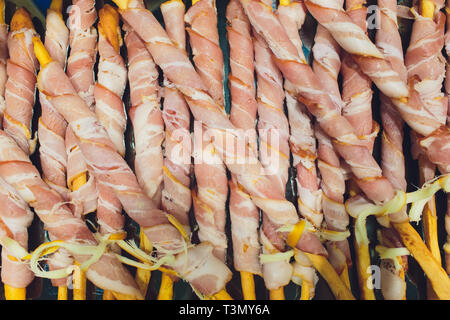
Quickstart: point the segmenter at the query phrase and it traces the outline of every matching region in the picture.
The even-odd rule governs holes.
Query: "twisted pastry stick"
[[[318,142],[318,166],[322,178],[321,185],[323,192],[322,206],[326,225],[329,230],[340,232],[344,232],[348,229],[349,219],[343,203],[345,190],[345,177],[341,166],[339,157],[333,147],[332,142],[328,136],[316,124],[315,132]],[[338,45],[325,28],[319,25],[316,32],[315,43],[312,49],[314,59],[313,62],[313,69],[315,73],[320,79],[323,86],[338,109],[344,111],[347,106],[342,100],[338,83],[338,76],[341,68],[340,49]],[[341,241],[327,241],[327,249],[330,254],[329,260],[338,273],[345,284],[350,288],[350,284],[348,274],[348,270],[352,263],[348,242],[346,239]],[[344,81],[342,90],[346,89],[345,77],[343,77]],[[342,65],[346,62],[344,57]],[[345,69],[344,64],[341,69]]]
[[[45,96],[39,93],[39,100],[41,105],[42,113],[38,123],[38,134],[40,146],[39,150],[42,173],[43,180],[53,189],[57,191],[66,201],[69,197],[69,191],[67,187],[66,170],[67,172],[67,156],[65,139],[67,124],[63,117],[59,114]],[[61,0],[53,0],[47,12],[46,22],[45,45],[51,56],[64,68],[66,64],[69,36],[69,31],[62,17],[62,6],[63,4]],[[53,255],[48,261],[50,270],[60,269],[68,266],[72,264],[73,260],[67,251],[62,250]],[[58,294],[62,300],[67,300],[67,283],[69,279],[54,279],[51,284],[58,287]]]
[[[220,158],[215,152],[211,139],[198,123],[194,123],[194,171],[198,188],[193,194],[194,213],[199,227],[198,234],[200,241],[208,241],[214,245],[214,253],[222,262],[226,260],[227,239],[225,233],[226,209],[226,203],[228,191],[228,183],[225,166]],[[217,15],[214,0],[193,1],[192,5],[185,14],[185,20],[188,26],[186,29],[189,35],[189,41],[192,49],[194,65],[208,92],[219,106],[224,106],[223,89],[223,58],[219,43],[219,38],[217,26]]]
[[[289,159],[289,126],[287,118],[283,111],[284,96],[283,83],[281,73],[273,62],[271,52],[266,43],[259,35],[255,34],[254,46],[255,52],[255,64],[257,88],[258,114],[259,153],[261,162],[266,172],[267,177],[272,181],[272,184],[284,194],[286,190],[286,185],[288,177]],[[279,261],[281,262],[265,263],[262,269],[266,287],[270,290],[273,296],[273,291],[282,290],[290,281],[292,277],[292,268],[288,261]],[[266,234],[262,237],[271,241],[274,248],[282,240],[279,236],[276,238],[266,231],[272,229],[266,226],[271,223],[265,219],[267,213],[263,211],[262,231]],[[273,253],[274,250],[267,250],[267,246],[264,242],[262,253]]]
[[[185,14],[185,21],[188,26],[186,29],[189,35],[193,55],[193,59],[196,69],[206,86],[209,93],[219,106],[224,107],[224,97],[223,86],[224,70],[223,57],[219,42],[219,37],[217,29],[217,10],[215,4],[215,0],[193,0],[192,5]]]
[[[382,165],[383,173],[397,189],[406,191],[405,165],[403,151],[403,131],[404,123],[391,101],[381,93],[380,97],[381,103],[380,107],[383,132],[381,139]],[[398,31],[397,18],[397,2],[390,0],[381,0],[378,4],[380,8],[380,28],[376,35],[376,44],[381,50],[394,69],[403,81],[407,81],[407,71],[404,64],[402,42]],[[407,267],[407,257],[396,257],[401,268],[397,268],[394,259],[382,259],[380,266],[381,268],[381,288],[384,299],[389,300],[399,300],[406,299],[406,288],[405,275]],[[396,231],[392,227],[381,229],[381,243],[391,248],[402,247],[402,242]]]
[[[98,45],[99,53],[98,80],[94,88],[95,110],[97,117],[107,132],[119,154],[123,157],[125,153],[124,137],[124,133],[126,125],[126,115],[122,98],[125,89],[127,77],[127,71],[124,61],[120,54],[120,46],[122,42],[121,31],[119,24],[119,16],[116,10],[111,5],[105,5],[99,12],[99,20],[98,25],[99,41]],[[97,187],[99,194],[97,210],[97,219],[100,226],[100,231],[102,234],[111,233],[119,233],[123,231],[124,219],[120,202],[114,195],[107,184],[97,181]]]
[[[244,134],[248,135],[249,143],[257,151],[255,122],[258,105],[255,98],[254,63],[254,51],[250,24],[238,0],[231,0],[227,6],[226,15],[228,24],[227,33],[230,50],[230,63],[229,84],[231,99],[230,120],[237,128],[242,129]],[[262,275],[261,265],[259,261],[260,246],[258,232],[260,215],[258,209],[246,192],[238,187],[237,182],[232,179],[230,183],[230,200],[229,205],[234,258],[234,268],[240,272],[243,295],[244,300],[256,300],[253,274]]]
[[[342,98],[344,102],[343,115],[351,124],[355,133],[362,144],[366,144],[372,154],[374,141],[378,132],[378,126],[372,119],[372,99],[371,80],[362,71],[358,64],[355,62],[350,54],[344,53],[342,65],[342,73],[343,83]],[[375,296],[373,290],[366,285],[370,280],[371,274],[367,272],[371,264],[368,244],[358,242],[355,238],[356,258],[356,264],[358,273],[359,285],[362,299],[367,300],[375,300]],[[367,34],[366,17],[367,13],[367,9],[364,5],[366,1],[362,0],[355,0],[351,1],[346,1],[346,11],[351,20],[356,24]],[[357,193],[357,190],[350,190],[350,192]]]
[[[167,213],[171,214],[175,217],[182,223],[183,227],[189,235],[191,234],[189,222],[189,213],[192,203],[191,190],[190,190],[192,166],[191,162],[192,144],[190,134],[190,113],[187,105],[182,95],[170,81],[165,77],[164,99],[163,110],[163,118],[165,126],[165,155],[163,171],[164,186],[162,193],[162,207]],[[184,3],[180,0],[175,0],[163,3],[160,8],[163,16],[166,29],[171,40],[176,46],[184,50],[186,49],[186,33],[184,20],[185,10]],[[158,295],[158,299],[163,300],[170,300],[173,296],[173,278],[163,272],[161,288]],[[143,50],[146,50],[144,43]]]
[[[28,228],[31,224],[33,220],[33,213],[27,204],[13,187],[7,183],[4,179],[0,178],[0,202],[1,206],[0,214],[0,243],[6,236],[15,240],[27,251],[28,245]],[[9,254],[7,249],[3,247],[1,259],[2,264],[1,273],[1,278],[4,285],[6,300],[25,300],[26,296],[26,287],[31,283],[34,278],[34,274],[25,263],[19,261]]]
[[[10,31],[8,37],[8,48],[10,57],[7,63],[7,70],[8,78],[5,91],[5,103],[4,120],[3,124],[5,132],[12,136],[26,153],[31,154],[35,151],[36,139],[32,139],[32,131],[31,124],[35,99],[36,74],[38,65],[33,49],[32,39],[36,34],[30,15],[24,8],[20,8],[13,15],[10,26]]]
[[[66,177],[67,156],[65,145],[65,136],[67,125],[65,121],[57,112],[45,97],[40,93],[39,98],[42,110],[42,114],[39,120],[38,129],[38,133],[40,145],[39,151],[40,155],[40,162],[42,169],[44,181],[61,194],[66,200],[68,196]],[[45,45],[51,56],[64,68],[66,64],[67,52],[68,48],[69,32],[62,18],[62,1],[56,1],[54,0],[47,12],[46,23]]]

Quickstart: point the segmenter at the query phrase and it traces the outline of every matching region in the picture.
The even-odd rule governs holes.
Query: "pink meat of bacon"
[[[38,79],[38,87],[41,92],[45,92],[57,110],[64,117],[71,127],[91,172],[97,180],[107,184],[120,201],[127,214],[140,225],[146,235],[155,247],[160,247],[166,250],[174,250],[180,252],[185,252],[182,238],[178,230],[169,223],[165,213],[158,210],[152,200],[146,196],[129,166],[117,151],[106,131],[84,101],[78,95],[67,76],[57,63],[51,62],[41,69]],[[187,277],[194,286],[204,294],[213,294],[222,289],[231,277],[231,272],[227,267],[212,256],[211,252],[207,251],[203,254],[202,266],[191,264],[192,268],[197,268],[196,272],[189,268],[185,268],[183,257],[185,253],[176,255],[174,270],[183,276]],[[187,249],[187,254],[195,255],[199,252],[203,252],[200,248],[195,247]],[[214,263],[214,274],[206,273],[205,268]],[[183,273],[188,269],[188,274]]]
[[[107,38],[106,34],[108,26],[102,24],[109,18],[119,20],[118,14],[112,6],[106,5],[99,12],[100,19],[98,24],[99,36],[98,48],[99,54],[99,59],[97,77],[97,82],[94,89],[95,109],[96,116],[101,124],[105,129],[118,152],[123,157],[125,154],[125,149],[124,134],[127,122],[127,118],[122,98],[127,82],[127,69],[124,61],[120,53],[120,47],[117,48],[110,42],[115,40]],[[124,217],[122,214],[122,207],[119,200],[114,194],[108,185],[101,181],[97,181],[98,198],[97,211],[97,217],[101,233],[114,233],[123,231]],[[121,36],[119,27],[117,38],[118,44],[122,42]]]
[[[164,100],[162,113],[165,127],[165,154],[163,172],[163,177],[164,185],[162,193],[162,208],[168,213],[173,215],[184,227],[187,232],[190,233],[189,217],[189,213],[192,203],[191,190],[190,190],[192,167],[191,159],[192,149],[192,143],[190,133],[190,113],[186,102],[183,96],[169,80],[165,76],[164,83]],[[168,35],[173,43],[179,48],[185,50],[186,44],[186,33],[184,20],[185,8],[183,1],[167,1],[161,5],[161,10]],[[142,41],[142,49],[149,54]]]
[[[37,35],[33,27],[25,27],[16,31],[10,31],[8,37],[8,48],[10,57],[7,62],[7,73],[8,79],[6,83],[5,94],[5,107],[3,123],[4,129],[19,145],[26,153],[33,154],[36,144],[36,140],[32,138],[32,130],[31,125],[35,100],[36,72],[38,67],[38,63],[34,54],[32,38]],[[29,15],[22,7],[14,15],[22,14]]]
[[[163,134],[164,126],[162,118],[158,93],[159,88],[158,81],[159,74],[153,61],[150,55],[141,41],[133,31],[129,29],[125,37],[128,53],[128,73],[132,106],[129,112],[129,115],[132,122],[135,142],[135,160],[134,164],[136,175],[140,184],[148,197],[152,199],[158,206],[161,201],[163,158],[161,146],[163,139]]]
[[[215,0],[199,0],[189,8],[185,16],[185,21],[188,25],[187,29],[193,54],[193,58],[197,71],[205,84],[209,93],[214,99],[219,106],[224,106],[224,93],[223,88],[224,66],[222,52],[220,48],[218,31],[217,26],[217,11],[215,5]]]
[[[67,63],[67,73],[80,96],[85,100],[89,107],[93,109],[94,101],[94,65],[96,61],[97,51],[97,30],[93,25],[97,19],[97,13],[95,9],[95,0],[73,0],[70,8],[68,24],[70,32],[70,54]]]
[[[49,187],[41,178],[37,168],[33,166],[27,155],[18,146],[12,138],[0,130],[0,177],[13,187],[22,198],[36,213],[44,224],[51,240],[59,240],[81,244],[96,245],[95,238],[81,218],[75,217],[60,195]],[[141,297],[140,292],[132,276],[113,254],[106,253],[86,271],[87,278],[97,286],[101,288]],[[87,257],[78,255],[74,257],[81,263],[85,261]],[[60,69],[62,74],[65,73]]]
[[[230,63],[229,84],[231,99],[230,119],[236,128],[244,130],[243,133],[248,135],[249,142],[256,151],[256,132],[255,130],[256,116],[258,105],[255,96],[256,92],[254,78],[254,51],[251,32],[251,26],[238,0],[231,0],[227,7],[226,16],[228,22],[227,33],[230,50]]]
[[[224,261],[226,260],[227,239],[225,233],[226,209],[226,203],[228,192],[228,184],[225,167],[219,155],[215,154],[215,150],[209,136],[203,129],[200,123],[195,122],[194,127],[194,169],[197,185],[197,190],[193,195],[194,212],[199,228],[198,234],[200,241],[207,241],[213,244],[215,256]],[[224,106],[223,87],[223,58],[219,43],[217,24],[217,15],[214,0],[200,0],[191,6],[185,15],[185,22],[189,25],[186,29],[189,35],[189,41],[193,54],[193,60],[197,71],[211,96],[219,106]]]
[[[254,153],[244,146],[237,154],[236,146],[242,146],[240,139],[230,130],[218,130],[222,129],[235,129],[221,107],[215,103],[213,99],[206,92],[205,86],[183,50],[179,49],[172,43],[163,29],[151,12],[133,2],[129,4],[131,8],[121,9],[120,12],[125,21],[132,26],[146,44],[155,61],[163,70],[168,79],[173,82],[179,91],[183,93],[192,113],[197,121],[203,123],[214,136],[214,147],[223,160],[228,168],[236,177],[238,181],[251,196],[254,203],[268,214],[276,225],[296,224],[299,218],[294,206],[285,199],[285,194],[278,188],[273,188],[273,184],[269,178],[261,174],[264,171],[259,160],[254,158]],[[301,249],[307,247],[316,253],[327,255],[325,251],[317,237],[305,232],[296,245]]]
[[[43,178],[50,186],[61,194],[65,200],[68,198],[68,194],[66,178],[67,156],[65,145],[65,137],[67,124],[63,118],[58,113],[44,95],[40,94],[39,98],[42,110],[42,114],[38,124],[38,134],[40,145],[39,151],[40,155],[40,160],[43,174]],[[49,9],[47,13],[46,24],[45,45],[51,57],[56,61],[64,68],[66,63],[69,36],[69,32],[62,18],[56,11]]]
[[[208,133],[198,122],[194,122],[194,169],[197,185],[197,189],[192,195],[196,221],[199,227],[198,238],[203,242],[210,242],[214,247],[214,255],[223,261],[226,261],[227,238],[225,233],[226,213],[226,204],[228,193],[228,183],[226,169],[221,158],[215,150],[214,146]]]
[[[70,53],[67,62],[67,74],[80,97],[82,97],[91,110],[94,110],[94,65],[96,61],[97,53],[97,30],[93,25],[97,19],[97,13],[94,0],[74,0],[70,8],[68,21]],[[93,176],[89,175],[87,165],[70,127],[68,127],[66,133],[67,173],[68,186],[70,187],[74,179],[83,174],[87,175],[87,183],[83,185],[77,190],[69,192],[69,199],[76,207],[74,211],[77,214],[85,214],[95,211],[97,208],[98,195],[97,184]]]
[[[227,32],[230,50],[230,68],[229,81],[231,100],[230,121],[238,128],[243,129],[245,133],[254,135],[249,140],[256,153],[256,132],[255,128],[257,105],[255,97],[254,72],[254,52],[250,24],[238,0],[231,0],[227,6],[226,15],[228,24]],[[258,232],[260,215],[258,209],[246,192],[239,187],[236,181],[231,180],[229,184],[230,194],[229,207],[233,248],[233,256],[234,266],[236,270],[262,275],[261,265],[259,261],[260,245]]]
[[[0,243],[6,237],[12,238],[16,241],[26,250],[28,249],[28,228],[31,224],[33,219],[33,214],[28,205],[22,198],[15,189],[0,177]],[[11,257],[6,249],[2,249],[2,259],[1,278],[3,283],[15,288],[26,288],[34,278],[34,275],[27,264]]]

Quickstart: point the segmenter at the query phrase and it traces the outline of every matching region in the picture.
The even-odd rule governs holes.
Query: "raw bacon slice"
[[[196,69],[206,86],[210,95],[211,95],[218,105],[224,107],[224,97],[223,86],[224,68],[222,52],[220,48],[218,31],[217,26],[217,10],[215,6],[215,0],[199,0],[192,5],[185,14],[185,21],[188,25],[187,29],[193,54],[193,59]]]
[[[229,84],[231,99],[230,120],[237,128],[242,129],[244,134],[249,136],[249,142],[256,153],[256,132],[255,128],[257,107],[255,96],[256,92],[254,77],[254,51],[250,24],[238,0],[230,0],[226,10],[226,17],[228,24],[227,33],[230,50],[230,65]],[[263,275],[259,259],[260,247],[258,230],[260,217],[259,210],[245,191],[239,187],[236,181],[232,179],[229,183],[230,196],[229,207],[233,248],[233,258],[234,266],[237,271]]]
[[[97,82],[94,89],[95,112],[100,123],[106,130],[118,153],[123,157],[125,153],[124,133],[126,128],[127,118],[122,97],[125,90],[127,79],[127,70],[124,61],[120,54],[120,47],[122,42],[121,29],[119,25],[119,16],[116,10],[111,5],[105,5],[99,12],[99,19],[98,26],[99,40],[98,44],[99,58],[97,78]],[[125,222],[122,213],[122,207],[119,200],[114,194],[108,185],[101,181],[97,181],[98,198],[97,211],[97,218],[101,233],[117,233],[122,231]]]
[[[8,78],[5,90],[5,107],[3,124],[5,132],[11,136],[27,154],[33,154],[36,144],[36,139],[32,139],[32,131],[31,124],[35,100],[36,74],[38,67],[38,63],[33,50],[32,38],[37,35],[32,23],[30,15],[24,8],[20,8],[15,12],[10,25],[11,29],[8,36],[8,48],[10,57],[7,62],[7,72]]]
[[[168,213],[174,215],[183,225],[190,234],[189,213],[192,203],[191,190],[190,190],[192,167],[191,159],[192,149],[192,144],[190,132],[190,128],[191,116],[186,102],[183,96],[169,80],[165,76],[164,83],[164,98],[162,115],[165,127],[165,154],[163,172],[162,208]],[[181,49],[185,50],[186,46],[186,33],[184,19],[185,11],[185,7],[182,1],[169,1],[161,4],[161,10],[169,37],[174,44]],[[142,43],[141,49],[149,54],[145,46],[136,34],[136,38]]]
[[[22,198],[15,189],[0,177],[0,243],[5,236],[15,240],[26,250],[28,250],[28,228],[31,224],[33,219],[33,214],[28,205]],[[34,275],[29,266],[9,255],[7,249],[2,249],[2,259],[1,278],[3,283],[15,288],[25,288],[34,280]]]
[[[68,193],[66,177],[67,155],[65,145],[65,137],[67,124],[63,118],[53,107],[43,94],[39,94],[39,98],[42,110],[42,114],[38,124],[38,129],[40,161],[42,169],[44,181],[61,194],[64,199],[68,199]],[[59,13],[52,9],[47,10],[46,24],[45,45],[50,55],[64,68],[66,64],[69,36],[69,31]]]

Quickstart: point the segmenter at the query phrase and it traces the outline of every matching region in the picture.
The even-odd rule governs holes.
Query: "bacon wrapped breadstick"
[[[185,17],[185,21],[188,25],[187,30],[193,54],[193,59],[196,69],[206,86],[209,93],[219,106],[224,107],[224,93],[223,84],[224,70],[223,57],[219,42],[219,37],[217,27],[217,10],[215,4],[215,0],[194,0],[191,6],[186,13]]]
[[[441,51],[445,43],[445,14],[439,11],[442,3],[428,0],[419,2],[419,9],[413,7],[411,10],[415,17],[409,46],[405,56],[405,62],[409,78],[416,78],[414,86],[423,105],[434,118],[443,125],[447,125],[448,98],[441,90],[445,75],[445,60]],[[426,245],[437,261],[441,264],[441,257],[438,240],[436,208],[434,196],[427,204],[423,212],[424,237]],[[420,183],[423,184],[435,177],[436,167],[418,146],[420,142],[420,136],[412,133],[411,137],[415,148],[412,156],[419,160]],[[428,282],[427,289],[427,299],[434,299],[435,295]],[[439,168],[443,173],[448,173],[448,167],[443,166]],[[413,216],[410,220],[420,221],[421,216]]]
[[[254,75],[254,51],[250,24],[238,0],[231,0],[227,6],[226,17],[228,24],[227,33],[230,50],[230,62],[229,85],[231,98],[230,121],[239,129],[243,129],[242,133],[248,137],[250,146],[257,152],[255,123],[258,105],[255,97],[256,93]],[[239,187],[236,181],[232,179],[230,183],[230,199],[229,203],[233,249],[233,260],[235,269],[240,272],[243,295],[244,300],[256,300],[253,275],[263,275],[259,259],[260,247],[258,231],[260,217],[259,210],[246,192]]]
[[[168,79],[164,76],[164,91],[163,116],[165,127],[165,143],[164,141],[165,154],[163,172],[163,177],[164,185],[162,193],[162,209],[176,217],[188,234],[191,234],[189,222],[189,213],[192,203],[192,199],[190,187],[191,182],[192,162],[191,164],[192,145],[190,133],[190,114],[189,109],[183,96]],[[184,50],[186,49],[186,32],[184,19],[185,13],[185,4],[180,0],[171,0],[164,3],[160,6],[167,32],[172,42],[178,47]],[[161,288],[158,295],[158,299],[165,300],[170,300],[173,296],[173,278],[163,272]],[[142,49],[147,50],[144,45],[142,42]]]
[[[332,141],[316,124],[315,131],[318,142],[318,166],[322,178],[321,183],[323,194],[322,207],[327,229],[336,232],[346,232],[349,224],[349,218],[343,203],[345,190],[345,177],[341,166],[339,157],[333,147]],[[314,45],[312,49],[314,59],[313,62],[313,69],[315,73],[320,79],[323,86],[329,94],[331,99],[339,110],[345,111],[346,104],[342,100],[338,83],[338,76],[341,69],[340,48],[326,29],[319,25],[317,28]],[[339,241],[328,241],[327,246],[330,256],[330,261],[346,285],[350,288],[348,270],[352,263],[347,239]],[[345,80],[343,85],[345,91]]]
[[[222,290],[231,277],[231,271],[216,258],[212,255],[208,245],[201,246],[185,249],[185,240],[177,227],[179,223],[174,222],[175,227],[169,221],[167,215],[158,209],[151,199],[146,196],[130,168],[119,153],[103,127],[84,101],[78,94],[68,78],[57,63],[53,62],[40,41],[35,39],[35,48],[41,64],[41,69],[38,79],[38,87],[40,91],[45,93],[57,110],[66,120],[71,127],[91,172],[97,180],[107,184],[120,201],[125,210],[141,227],[153,246],[160,248],[161,253],[173,252],[175,260],[172,266],[176,272],[189,281],[194,288],[205,295],[212,295]],[[202,256],[186,265],[183,259],[185,253],[195,255],[202,254]],[[48,79],[58,79],[57,86],[51,85]]]
[[[13,187],[7,183],[4,179],[0,178],[0,202],[1,206],[0,215],[0,244],[6,236],[15,240],[26,250],[28,249],[28,228],[31,224],[33,219],[33,214],[28,205]],[[8,300],[25,300],[26,296],[26,287],[34,280],[34,275],[28,265],[11,256],[7,248],[3,248],[1,260],[2,265],[1,272],[1,279],[5,289],[5,298]]]
[[[121,30],[119,24],[119,16],[116,10],[111,5],[105,5],[99,12],[99,19],[98,26],[99,40],[98,47],[99,53],[98,78],[94,89],[95,111],[98,119],[107,132],[118,152],[123,157],[125,153],[124,133],[127,119],[122,98],[125,88],[127,80],[127,70],[124,61],[120,54],[120,47],[122,43]],[[100,231],[102,234],[109,233],[119,233],[123,231],[124,219],[120,202],[114,195],[107,184],[97,181],[98,198],[97,213],[97,219],[100,226]]]
[[[167,78],[165,79],[163,113],[162,111],[165,128],[165,155],[163,171],[164,182],[162,202],[163,209],[167,212],[175,216],[183,225],[188,232],[190,230],[188,213],[191,207],[192,198],[190,188],[192,167],[191,160],[192,146],[190,134],[190,114],[189,109],[183,96]],[[185,7],[182,1],[177,0],[164,2],[161,6],[161,9],[168,34],[172,42],[180,48],[185,50],[186,42],[186,34],[184,22]],[[136,36],[142,44],[141,50],[146,50],[145,46],[136,34]]]
[[[95,84],[94,73],[94,66],[97,56],[97,30],[93,25],[97,19],[97,12],[95,8],[95,1],[91,0],[74,0],[69,8],[69,20],[68,18],[70,52],[67,61],[67,68],[66,72],[77,92],[84,100],[93,111],[94,107],[94,88]],[[89,174],[86,162],[77,143],[74,134],[69,126],[66,131],[67,173],[67,184],[71,191],[69,194],[69,200],[76,206],[75,213],[83,215],[97,210],[98,194],[96,182],[93,176]]]
[[[193,199],[194,211],[199,230],[198,234],[200,241],[207,241],[213,244],[215,254],[220,260],[226,261],[227,239],[225,233],[226,210],[225,209],[228,192],[228,183],[225,167],[221,159],[215,151],[211,138],[199,123],[194,123],[194,169],[197,185],[197,191],[193,193]],[[194,65],[209,94],[219,106],[224,106],[223,87],[223,61],[222,52],[219,45],[219,38],[217,26],[217,17],[215,1],[211,0],[194,1],[186,13],[185,18],[187,25],[186,29],[189,35],[189,42],[192,49]]]
[[[66,176],[67,158],[65,143],[65,137],[67,124],[61,115],[56,111],[48,100],[46,100],[44,95],[39,94],[39,98],[42,111],[38,126],[40,162],[42,169],[44,181],[61,194],[65,200],[68,198],[68,193]],[[46,23],[45,45],[51,56],[60,64],[65,69],[69,39],[69,32],[62,18],[61,5],[58,9],[58,1],[53,1],[47,12]]]
[[[297,171],[296,182],[297,180],[298,203],[300,214],[315,226],[320,226],[323,220],[322,209],[321,211],[322,193],[318,187],[319,180],[317,176],[317,170],[315,162],[317,156],[316,149],[316,142],[310,118],[305,106],[300,103],[292,93],[289,88],[289,81],[285,81],[284,85],[290,130],[290,139],[289,137],[290,150],[293,156],[293,164]],[[302,26],[304,22],[306,14],[304,6],[300,0],[288,3],[280,3],[276,13],[279,20],[286,32],[290,40],[295,46],[301,58],[305,59],[303,52],[303,45],[299,35],[299,30]],[[315,285],[318,279],[314,269],[306,256],[301,252],[297,250],[295,256],[292,280],[297,284],[302,286],[300,299],[304,300],[308,300],[313,298],[315,294]]]
[[[280,72],[277,67],[273,62],[271,52],[264,40],[257,34],[255,34],[254,46],[255,54],[255,64],[257,88],[258,113],[259,155],[266,174],[275,187],[285,193],[288,176],[289,160],[289,126],[288,121],[283,109],[284,99],[283,80]],[[292,277],[292,268],[288,261],[279,261],[263,263],[263,275],[265,282],[266,288],[273,291],[280,290],[289,283]],[[266,220],[267,214],[263,213],[263,220],[262,233],[272,229],[265,226],[271,222]],[[276,247],[272,244],[275,250],[268,250],[267,245],[263,246],[263,253],[272,253],[276,252]],[[274,241],[273,236],[266,234],[265,237],[270,241]],[[279,243],[283,239],[279,238],[275,243]]]
[[[369,77],[366,76],[350,54],[344,52],[344,56],[341,69],[343,82],[342,97],[344,104],[342,112],[344,117],[350,122],[361,144],[366,146],[372,154],[374,142],[379,130],[378,126],[372,119],[372,99],[373,93],[371,89],[372,83]],[[373,290],[367,285],[370,275],[367,271],[371,264],[369,249],[368,245],[355,240],[356,256],[356,260],[361,298],[365,300],[375,300],[375,296]],[[346,1],[346,11],[351,20],[362,29],[366,35],[367,32],[366,20],[367,12],[365,5],[365,0],[355,0],[351,1]],[[358,193],[358,190],[350,190],[351,193]]]
[[[36,34],[30,15],[24,8],[20,8],[14,14],[11,21],[8,42],[9,58],[7,64],[7,72],[8,78],[5,90],[5,107],[3,124],[5,132],[9,134],[27,154],[32,154],[36,146],[36,138],[32,139],[32,130],[31,125],[35,100],[36,80],[36,74],[38,67],[38,63],[33,51],[33,46],[32,39]]]

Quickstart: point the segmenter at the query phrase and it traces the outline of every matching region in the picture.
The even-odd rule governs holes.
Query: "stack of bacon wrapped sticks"
[[[448,124],[450,84],[446,59],[450,59],[450,0],[416,0],[408,7],[394,0],[228,0],[165,1],[157,8],[159,21],[142,0],[74,1],[53,0],[48,10],[43,34],[39,34],[26,8],[16,8],[11,17],[5,17],[6,1],[0,1],[0,212],[1,276],[6,300],[32,299],[28,289],[38,279],[45,279],[57,294],[41,293],[41,298],[85,300],[100,294],[104,300],[175,299],[179,289],[201,299],[294,299],[309,300],[327,296],[342,300],[406,300],[412,291],[415,299],[450,299],[450,201],[444,201],[450,191],[450,131]],[[410,21],[411,29],[405,33],[401,22]],[[426,279],[426,288],[418,284],[417,278]],[[414,259],[418,268],[407,269]],[[34,221],[43,228],[29,228]]]

